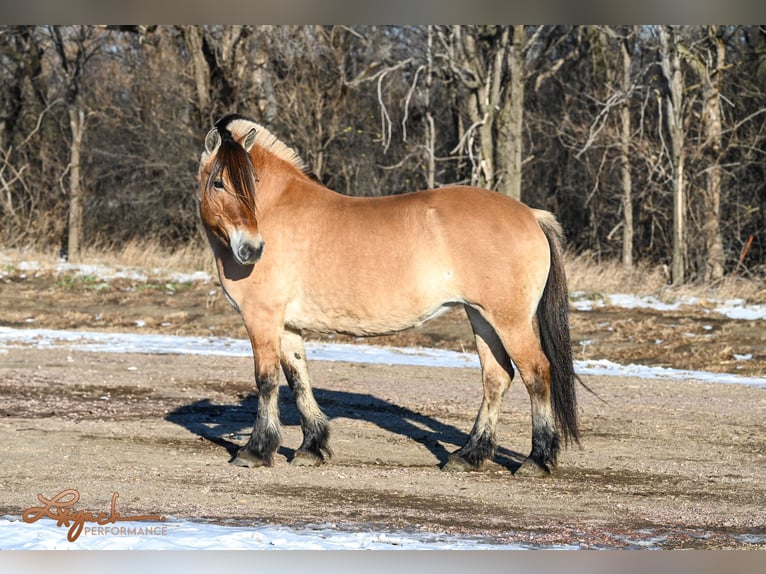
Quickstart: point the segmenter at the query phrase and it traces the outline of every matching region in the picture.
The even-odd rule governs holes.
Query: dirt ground
[[[334,524],[339,528],[441,532],[529,546],[573,544],[583,547],[766,548],[766,390],[750,386],[612,377],[584,377],[602,401],[583,391],[579,395],[583,445],[563,451],[556,476],[548,479],[517,478],[512,474],[530,448],[529,402],[522,384],[516,382],[506,396],[498,430],[499,450],[494,464],[485,472],[449,473],[440,470],[449,452],[463,444],[481,401],[480,377],[477,370],[311,362],[317,399],[331,420],[334,457],[320,468],[294,468],[288,462],[301,440],[298,415],[288,389],[282,388],[283,445],[272,469],[246,469],[227,464],[234,450],[247,439],[256,405],[251,360],[244,358],[92,353],[54,347],[48,349],[12,348],[0,354],[0,514],[17,515],[37,503],[37,494],[53,495],[71,487],[81,493],[78,509],[106,511],[116,491],[121,514],[154,514],[232,524],[263,522],[297,525]],[[0,326],[242,336],[240,322],[213,284],[136,284],[44,276],[37,278],[8,274],[0,284]],[[596,358],[763,376],[766,353],[762,324],[728,321],[699,312],[655,313],[608,310],[571,314],[577,358]],[[458,314],[449,314],[419,330],[371,343],[471,349],[470,329]],[[733,356],[748,353],[754,357],[743,364]]]

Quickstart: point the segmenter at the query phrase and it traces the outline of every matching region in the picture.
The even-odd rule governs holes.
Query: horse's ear
[[[249,152],[253,146],[255,142],[256,136],[256,129],[252,128],[245,137],[243,141],[243,146],[245,151]]]
[[[217,129],[213,127],[208,133],[205,139],[205,147],[208,154],[212,154],[217,148],[221,142],[221,138],[219,133]]]

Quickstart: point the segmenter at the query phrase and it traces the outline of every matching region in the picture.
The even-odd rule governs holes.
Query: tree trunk
[[[704,211],[705,217],[703,226],[707,255],[705,274],[705,281],[714,281],[722,278],[724,274],[725,257],[720,227],[720,214],[722,170],[720,163],[722,136],[722,124],[720,98],[720,87],[725,61],[725,45],[723,39],[718,33],[715,26],[710,26],[708,31],[713,45],[715,68],[706,67],[703,82],[703,119],[706,137],[703,152],[710,160],[710,166],[707,171],[706,191],[704,195]]]
[[[68,110],[70,130],[72,138],[70,148],[69,193],[68,234],[67,245],[68,261],[77,262],[81,255],[81,248],[83,224],[83,190],[81,186],[81,170],[80,163],[82,140],[85,120],[84,111],[78,103],[74,103]]]
[[[192,25],[184,25],[179,28],[191,62],[196,95],[196,105],[198,116],[197,120],[200,127],[207,126],[213,121],[211,99],[211,72],[203,51],[204,40],[203,36],[204,32],[200,26]]]
[[[431,93],[433,81],[433,25],[428,25],[427,48],[426,78],[425,101],[425,132],[426,170],[427,188],[432,189],[436,187],[436,146],[435,123],[431,107]]]
[[[516,199],[521,200],[523,116],[525,74],[524,69],[524,55],[525,33],[523,25],[515,25],[508,58],[510,76],[507,88],[508,93],[503,102],[503,109],[498,118],[498,166],[504,166],[498,168],[498,191]]]
[[[61,27],[54,26],[49,28],[61,66],[66,75],[65,94],[71,139],[69,153],[69,180],[68,229],[66,243],[67,258],[72,262],[80,259],[83,230],[83,190],[81,184],[81,155],[83,135],[85,128],[85,104],[83,96],[83,80],[87,63],[100,47],[101,37],[96,29],[86,26],[78,26],[63,35]]]
[[[259,47],[255,53],[253,59],[253,68],[252,72],[253,86],[260,121],[267,125],[273,122],[279,111],[272,79],[272,75],[269,66],[269,55],[265,47]]]
[[[494,135],[493,131],[494,119],[494,114],[489,114],[486,110],[479,121],[478,110],[475,118],[481,123],[478,128],[479,140],[479,157],[475,163],[476,167],[475,174],[475,185],[489,189],[492,189],[495,179],[494,154]],[[474,98],[478,101],[479,97],[477,93]]]
[[[666,119],[671,142],[671,154],[673,197],[673,240],[671,270],[673,285],[681,285],[685,279],[685,235],[686,201],[684,174],[685,157],[683,123],[683,92],[684,88],[677,35],[673,26],[660,26],[661,52],[661,65],[667,86],[665,101],[667,113]]]
[[[632,180],[630,166],[630,148],[631,128],[630,99],[629,95],[631,84],[631,55],[629,49],[629,40],[627,38],[621,41],[622,61],[622,88],[624,96],[620,111],[621,124],[620,143],[620,157],[623,213],[623,229],[622,262],[626,270],[633,267],[633,235]]]
[[[472,165],[472,184],[490,189],[496,189],[508,162],[507,149],[497,143],[505,127],[498,127],[509,121],[502,114],[509,111],[502,100],[509,97],[507,90],[502,90],[510,41],[510,28],[506,26],[458,26],[451,26],[451,39],[443,38],[443,45],[450,45],[447,61],[454,77],[459,80],[468,91],[464,108],[471,123],[468,129],[470,133],[466,141],[461,140],[463,149],[467,149]]]

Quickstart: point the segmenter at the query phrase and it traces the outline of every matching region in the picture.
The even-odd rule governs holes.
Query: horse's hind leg
[[[495,431],[498,420],[503,397],[510,385],[514,373],[510,358],[495,330],[476,310],[465,306],[475,335],[476,346],[482,369],[483,387],[484,393],[479,412],[466,444],[450,456],[444,470],[454,471],[477,470],[483,466],[485,461],[493,457],[496,445]]]
[[[551,389],[550,364],[542,349],[538,338],[530,322],[522,321],[507,330],[500,330],[504,343],[518,370],[530,396],[532,425],[532,448],[530,454],[514,475],[519,476],[549,476],[556,465],[560,444],[559,437],[555,429],[555,421],[551,403]]]
[[[282,368],[288,383],[295,397],[300,416],[303,435],[303,442],[293,457],[292,464],[300,466],[317,466],[324,462],[325,456],[330,457],[332,452],[328,444],[329,440],[329,424],[325,416],[320,409],[314,397],[311,385],[303,340],[299,334],[286,331],[282,336],[280,359]]]

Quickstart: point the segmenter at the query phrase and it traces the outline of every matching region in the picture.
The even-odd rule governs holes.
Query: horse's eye
[[[213,187],[218,190],[223,190],[225,186],[222,179],[217,179],[213,181]]]

